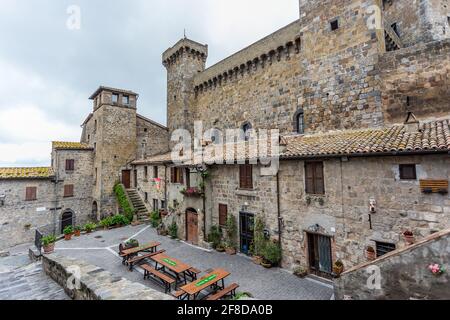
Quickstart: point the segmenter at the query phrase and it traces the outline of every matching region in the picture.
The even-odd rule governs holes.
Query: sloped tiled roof
[[[34,167],[30,168],[0,168],[0,179],[40,179],[49,178],[54,175],[52,168],[48,167]]]
[[[169,151],[169,153],[162,154],[154,156],[149,157],[145,159],[133,161],[132,164],[136,165],[155,164],[164,163],[168,163],[172,162],[172,155]]]
[[[427,152],[441,152],[450,150],[450,119],[421,124],[419,130],[410,133],[404,125],[396,125],[389,128],[338,132],[320,135],[284,137],[281,142],[287,146],[282,155],[283,158],[289,158],[304,157],[340,155],[344,156],[349,155],[379,154],[392,153]]]
[[[53,143],[52,141],[53,148],[57,149],[70,150],[88,150],[93,149],[88,145],[83,143],[75,142],[66,142],[54,141]]]

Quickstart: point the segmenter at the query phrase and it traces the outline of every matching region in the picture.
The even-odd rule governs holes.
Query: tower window
[[[242,128],[243,134],[243,138],[245,141],[249,141],[251,136],[252,126],[249,122],[247,122],[243,124]]]
[[[130,101],[129,96],[125,96],[125,94],[122,98],[122,104],[125,105],[129,105]]]
[[[334,31],[338,29],[339,29],[339,23],[338,19],[336,19],[330,22],[331,30]]]
[[[114,104],[118,103],[119,97],[119,95],[117,94],[112,94],[112,103],[116,103]]]
[[[303,110],[299,110],[296,114],[294,120],[294,129],[296,133],[300,134],[304,134],[305,130],[304,114]]]

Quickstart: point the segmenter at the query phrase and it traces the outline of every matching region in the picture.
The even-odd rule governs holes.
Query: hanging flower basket
[[[428,267],[431,273],[436,276],[439,276],[445,273],[445,270],[442,265],[436,264],[432,264]]]
[[[199,197],[203,196],[203,192],[198,188],[189,188],[188,189],[184,189],[180,192],[185,196],[188,197]]]

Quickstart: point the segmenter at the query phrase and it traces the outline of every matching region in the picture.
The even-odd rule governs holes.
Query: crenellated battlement
[[[185,54],[199,60],[203,61],[205,64],[208,54],[208,45],[204,45],[189,39],[185,38],[179,41],[172,47],[165,51],[162,56],[163,64],[166,68],[178,62],[183,55]]]
[[[221,85],[221,84],[244,75],[259,68],[263,68],[267,65],[272,65],[272,63],[281,61],[282,57],[289,60],[292,54],[298,54],[301,49],[301,37],[300,33],[299,20],[297,20],[292,23],[255,43],[232,55],[195,76],[194,80],[195,92],[198,94]]]

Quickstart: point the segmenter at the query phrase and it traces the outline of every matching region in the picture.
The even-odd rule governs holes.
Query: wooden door
[[[130,189],[131,185],[131,174],[130,170],[123,170],[122,173],[122,183],[125,187],[126,189]]]
[[[186,213],[186,233],[187,231],[186,241],[193,244],[197,245],[198,243],[198,216],[197,212],[192,211],[188,210]]]
[[[324,278],[330,278],[332,274],[332,259],[331,238],[327,236],[316,234],[308,233],[308,249],[309,261],[310,269],[311,273]]]
[[[138,180],[137,182],[138,177],[137,170],[134,170],[134,188],[137,188],[138,186]]]
[[[250,254],[250,248],[252,243],[254,239],[254,225],[255,219],[254,214],[244,212],[240,212],[240,251],[245,254]]]

